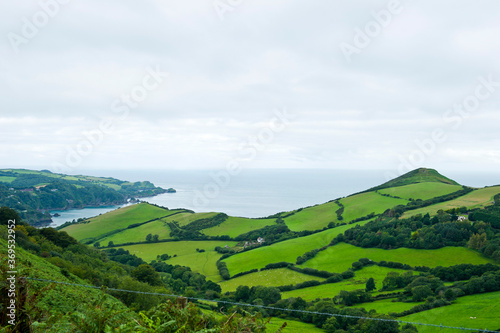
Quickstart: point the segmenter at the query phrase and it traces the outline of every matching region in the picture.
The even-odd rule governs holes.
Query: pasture
[[[180,227],[183,227],[194,221],[207,218],[211,218],[219,213],[212,212],[200,213],[196,213],[186,212],[162,219],[165,222],[177,222]]]
[[[408,211],[403,214],[401,218],[408,218],[415,215],[420,214],[425,215],[427,212],[431,215],[436,215],[439,210],[447,210],[453,208],[459,208],[464,206],[470,209],[484,207],[493,203],[493,198],[496,194],[500,193],[500,186],[494,186],[476,190],[456,199],[417,209]]]
[[[463,186],[434,182],[423,182],[425,183],[420,183],[384,189],[378,191],[379,193],[386,194],[399,197],[408,200],[411,198],[416,200],[417,199],[427,200],[436,197],[445,195],[461,190]]]
[[[124,229],[133,224],[145,222],[157,218],[171,215],[176,213],[179,211],[169,210],[144,203],[133,205],[117,209],[111,212],[89,219],[89,222],[71,225],[66,227],[61,230],[66,232],[73,237],[82,242],[89,239],[98,238],[103,235],[118,229]]]
[[[161,220],[155,220],[157,221],[150,222],[141,226],[129,229],[126,229],[118,233],[103,238],[99,240],[102,246],[106,246],[110,240],[116,245],[131,242],[142,242],[146,241],[146,236],[149,234],[155,235],[159,235],[159,240],[171,239],[169,226]]]
[[[275,219],[255,219],[239,217],[228,217],[228,219],[221,224],[210,228],[204,229],[202,231],[205,235],[212,236],[223,235],[227,235],[233,238],[245,233],[255,230],[263,228],[266,226],[273,225],[275,224]]]
[[[286,218],[285,217],[285,222],[289,229],[293,231],[312,230],[319,230],[327,226],[331,222],[338,222],[337,217],[336,211],[340,208],[335,202],[330,202],[323,204],[307,208],[306,208]]]
[[[358,218],[366,216],[371,213],[380,214],[386,210],[394,207],[398,205],[405,205],[410,201],[403,199],[399,199],[383,196],[375,192],[367,192],[340,199],[340,201],[344,206],[343,221],[348,222]]]
[[[250,287],[255,286],[277,287],[280,286],[299,283],[313,280],[320,281],[324,281],[324,278],[317,277],[300,273],[286,268],[280,268],[278,269],[267,270],[249,274],[225,281],[219,283],[223,293],[229,291],[236,291],[236,288],[241,285],[245,285]]]
[[[361,289],[365,290],[366,282],[370,277],[374,278],[377,290],[381,289],[383,285],[382,283],[384,279],[389,272],[397,272],[402,274],[406,271],[403,270],[381,267],[373,265],[362,268],[361,270],[355,271],[355,276],[350,279],[335,283],[326,284],[307,288],[289,291],[282,293],[282,298],[285,299],[292,297],[300,297],[308,301],[318,298],[332,298],[339,294],[341,290],[351,291]]]
[[[429,250],[402,248],[387,250],[375,248],[363,248],[344,243],[340,243],[336,245],[328,248],[324,251],[318,253],[315,257],[300,266],[340,273],[346,271],[353,263],[361,258],[367,258],[377,262],[384,260],[389,261],[405,263],[411,266],[425,266],[432,267],[441,266],[446,267],[464,263],[479,264],[494,263],[494,261],[484,257],[476,251],[462,247],[447,247]]]
[[[452,305],[433,309],[418,313],[399,318],[405,321],[418,322],[457,327],[476,328],[480,331],[481,329],[496,330],[500,329],[500,296],[500,292],[487,293],[461,297],[454,301]],[[418,326],[418,331],[424,333],[437,331],[435,327],[423,326]],[[451,329],[439,329],[438,332],[449,333],[453,333],[459,331]]]
[[[293,263],[295,263],[297,258],[307,252],[327,245],[339,234],[344,233],[344,231],[357,225],[364,225],[369,221],[363,221],[356,223],[337,227],[330,229],[308,236],[292,239],[267,246],[263,246],[252,250],[234,255],[224,260],[227,264],[230,274],[232,275],[257,268],[262,268],[269,264],[283,261]]]
[[[157,258],[157,255],[166,254],[173,256],[177,256],[167,260],[166,263],[172,265],[189,266],[194,272],[198,272],[204,275],[212,281],[217,282],[222,280],[217,269],[216,264],[221,255],[213,249],[217,246],[225,247],[225,245],[234,246],[237,242],[223,241],[177,241],[173,242],[168,242],[141,244],[118,247],[129,251],[149,263]],[[195,249],[205,250],[205,252],[199,253]]]

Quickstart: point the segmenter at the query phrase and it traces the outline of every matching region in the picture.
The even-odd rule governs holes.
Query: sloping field
[[[230,274],[232,275],[258,268],[259,269],[264,267],[268,264],[284,261],[292,263],[296,262],[297,257],[311,250],[322,247],[329,244],[333,238],[344,231],[357,225],[364,225],[369,221],[363,221],[353,224],[341,226],[311,235],[281,242],[269,246],[265,246],[252,250],[234,255],[224,260],[227,264]]]
[[[194,272],[198,272],[215,282],[222,280],[218,272],[216,265],[217,260],[222,256],[213,249],[217,246],[225,247],[225,245],[232,246],[236,245],[236,242],[224,241],[178,241],[176,242],[169,242],[146,244],[142,244],[119,247],[127,250],[141,258],[148,263],[157,258],[157,255],[166,254],[173,256],[177,256],[168,260],[165,262],[172,265],[189,266]],[[195,249],[205,250],[205,252],[199,253]]]
[[[144,203],[140,203],[135,205],[124,207],[105,214],[90,219],[90,222],[86,223],[71,225],[60,230],[65,231],[73,237],[80,241],[85,241],[86,239],[97,238],[102,235],[118,229],[123,229],[133,224],[145,222],[149,220],[174,214],[179,211],[168,210]]]
[[[146,241],[146,236],[149,234],[155,235],[159,235],[159,240],[171,239],[169,226],[161,220],[157,220],[131,229],[127,229],[116,234],[100,239],[101,245],[107,245],[109,241],[113,241],[115,245],[126,243],[135,242],[142,242]]]
[[[312,230],[318,230],[323,228],[327,226],[331,222],[338,222],[337,217],[336,211],[340,208],[335,202],[331,202],[323,204],[317,206],[306,208],[289,217],[285,218],[285,222],[289,229],[293,231]]]
[[[218,214],[218,213],[214,212],[200,213],[192,213],[186,212],[188,213],[184,213],[178,214],[174,216],[163,219],[162,220],[166,222],[172,222],[174,221],[178,223],[180,227],[186,226],[190,223],[200,219],[210,218]]]
[[[249,274],[222,282],[220,284],[223,292],[232,291],[236,291],[237,287],[241,285],[245,285],[250,287],[259,285],[268,287],[273,286],[275,287],[280,286],[299,283],[312,280],[323,281],[326,279],[300,273],[286,268],[277,269],[267,270]]]
[[[307,267],[339,273],[346,271],[353,263],[361,258],[368,258],[377,262],[384,260],[404,263],[413,266],[425,266],[432,267],[441,266],[446,267],[464,263],[479,264],[494,263],[494,261],[484,257],[476,251],[467,248],[459,247],[447,247],[439,249],[428,250],[401,248],[391,250],[387,250],[375,248],[363,248],[344,243],[340,243],[319,253],[312,259],[304,263],[301,267]]]
[[[493,292],[481,294],[461,297],[454,301],[452,305],[429,310],[399,318],[405,321],[418,322],[457,327],[476,328],[480,331],[485,329],[492,330],[500,330],[500,292]],[[436,327],[418,326],[418,332],[433,332],[454,333],[460,331],[451,329],[437,329]]]
[[[424,214],[428,213],[432,215],[436,215],[438,210],[447,210],[453,208],[459,208],[464,206],[468,208],[478,208],[483,207],[489,205],[493,202],[493,198],[496,194],[500,193],[500,186],[494,186],[476,190],[463,196],[456,199],[421,208],[415,210],[411,210],[406,212],[402,215],[402,218],[407,218],[419,214],[426,215]]]
[[[398,205],[405,205],[409,202],[408,200],[392,198],[383,196],[375,192],[367,192],[344,198],[339,201],[344,205],[345,209],[343,215],[343,221],[348,222],[361,217],[366,216],[373,212],[373,213],[378,214],[383,213],[387,209],[392,208]]]
[[[381,289],[383,285],[382,283],[384,279],[389,272],[397,272],[401,274],[405,272],[404,270],[381,267],[373,265],[374,266],[369,266],[355,272],[355,277],[350,279],[335,283],[326,284],[312,287],[284,292],[282,294],[282,298],[285,299],[292,297],[300,297],[308,301],[318,298],[331,298],[339,294],[343,290],[350,291],[360,289],[365,290],[366,282],[370,277],[374,278],[377,290]]]
[[[411,198],[417,200],[415,199],[420,199],[425,200],[444,195],[449,194],[461,190],[462,186],[458,185],[454,185],[442,183],[432,182],[426,182],[420,183],[407,185],[403,186],[384,189],[378,191],[379,193],[386,194],[399,197],[408,200]]]
[[[266,226],[273,225],[275,224],[275,219],[254,219],[238,217],[228,217],[228,219],[221,224],[217,226],[206,229],[202,231],[205,235],[212,236],[223,235],[227,235],[234,238],[239,235],[255,230],[263,228]]]

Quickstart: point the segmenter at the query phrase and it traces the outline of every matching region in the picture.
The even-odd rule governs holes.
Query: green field
[[[346,223],[355,219],[369,215],[370,213],[381,214],[386,210],[394,207],[398,205],[405,205],[409,202],[408,200],[392,198],[383,196],[375,192],[368,192],[355,195],[341,199],[340,202],[344,205],[345,209],[343,215],[343,219]]]
[[[0,182],[10,183],[16,179],[16,177],[2,176],[0,176]]]
[[[281,268],[279,269],[267,270],[249,274],[222,282],[220,284],[223,292],[231,291],[235,291],[238,286],[245,285],[250,287],[259,285],[268,287],[272,286],[275,287],[292,284],[295,284],[311,280],[324,281],[324,278],[317,277],[300,273],[286,268]]]
[[[223,235],[227,235],[234,238],[239,235],[255,230],[263,228],[266,226],[273,225],[275,224],[275,219],[254,219],[238,217],[228,217],[228,219],[221,224],[217,226],[206,229],[202,231],[205,235],[212,236]]]
[[[366,281],[371,277],[373,277],[375,281],[377,290],[381,289],[383,285],[382,283],[384,279],[389,272],[397,272],[401,274],[405,272],[404,270],[394,269],[384,267],[374,266],[369,266],[355,272],[355,277],[350,279],[335,283],[326,284],[312,287],[284,292],[282,294],[282,298],[285,299],[292,297],[300,297],[308,301],[318,298],[331,298],[339,294],[341,290],[350,291],[360,289],[365,289]]]
[[[149,234],[155,235],[159,235],[159,240],[171,239],[169,226],[161,220],[157,220],[140,226],[135,228],[125,230],[107,237],[105,237],[99,240],[102,246],[107,245],[109,241],[113,241],[115,245],[121,244],[129,242],[142,242],[146,241],[146,236]]]
[[[364,308],[368,311],[374,309],[378,313],[388,314],[392,312],[399,313],[410,309],[420,304],[424,304],[426,302],[412,302],[408,303],[400,302],[393,302],[392,299],[383,299],[385,300],[376,301],[367,303],[357,304],[351,307]]]
[[[361,258],[368,258],[377,262],[384,260],[404,263],[413,266],[425,266],[432,267],[441,266],[445,267],[464,263],[479,264],[494,263],[494,261],[486,258],[477,252],[473,250],[461,247],[447,247],[439,249],[428,250],[403,248],[388,250],[373,248],[363,248],[344,243],[340,243],[319,253],[312,259],[304,263],[301,267],[307,267],[339,273],[346,271],[353,263]]]
[[[427,212],[431,215],[437,214],[438,210],[447,210],[453,208],[459,208],[464,206],[468,208],[478,208],[486,206],[492,204],[493,198],[496,194],[500,193],[500,186],[494,186],[476,190],[463,196],[456,199],[421,208],[415,210],[411,210],[404,213],[401,218],[407,218],[419,214],[425,215]]]
[[[452,305],[429,310],[399,318],[405,321],[426,323],[446,326],[472,328],[493,330],[500,330],[500,292],[493,292],[481,294],[461,297],[454,301]],[[460,330],[446,329],[438,329],[434,327],[422,326],[418,326],[418,331],[424,333],[429,332],[435,332],[452,333],[457,332]],[[476,319],[471,319],[472,316]]]
[[[283,329],[282,333],[324,333],[325,330],[318,328],[312,324],[309,324],[294,320],[287,320],[279,318],[271,318],[270,322],[266,326],[266,332],[277,332],[280,327],[286,322],[287,326]]]
[[[407,185],[403,186],[384,189],[378,191],[379,193],[386,194],[399,197],[408,200],[411,198],[417,200],[415,199],[420,199],[425,200],[430,199],[434,197],[442,196],[448,194],[461,190],[462,186],[458,185],[454,185],[442,183],[432,182],[426,182],[424,183],[420,183]]]
[[[66,231],[70,235],[78,240],[83,242],[86,240],[99,237],[114,230],[127,228],[128,226],[136,223],[140,223],[157,218],[174,214],[179,211],[168,210],[147,204],[148,203],[141,203],[135,205],[124,207],[105,214],[90,219],[91,222],[71,225],[62,229],[62,231]]]
[[[294,214],[289,217],[285,218],[285,222],[289,229],[293,231],[312,230],[317,230],[322,229],[327,226],[331,222],[338,222],[337,217],[336,211],[340,208],[337,204],[333,202],[323,204],[312,207],[306,208]]]
[[[333,238],[344,231],[357,225],[364,225],[369,221],[364,221],[353,224],[341,226],[311,235],[293,239],[273,244],[274,245],[260,247],[249,251],[234,255],[224,260],[227,264],[230,274],[232,275],[257,268],[262,268],[269,264],[283,261],[295,263],[297,258],[307,252],[324,246],[329,244]]]
[[[150,262],[157,259],[157,255],[165,254],[177,256],[166,261],[169,265],[178,265],[190,267],[194,272],[198,272],[204,275],[213,281],[217,282],[222,280],[218,272],[216,265],[217,260],[222,256],[213,249],[217,246],[225,247],[225,245],[232,246],[236,245],[236,242],[224,241],[179,241],[175,242],[169,242],[146,244],[141,244],[119,247],[127,250],[141,258],[146,262]],[[205,249],[205,252],[200,253],[195,250],[198,249]]]
[[[210,218],[218,214],[218,213],[213,212],[201,213],[191,213],[187,212],[189,213],[183,213],[179,214],[163,219],[162,220],[166,222],[174,222],[174,221],[178,223],[180,227],[184,227],[190,223],[200,219]]]

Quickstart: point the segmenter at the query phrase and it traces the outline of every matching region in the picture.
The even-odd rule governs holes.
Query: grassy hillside
[[[198,272],[204,275],[208,278],[214,281],[220,281],[222,280],[216,267],[216,262],[222,256],[213,249],[217,246],[225,247],[225,245],[232,246],[236,245],[236,242],[224,241],[179,241],[177,242],[169,242],[149,244],[142,244],[126,246],[120,246],[124,249],[148,262],[156,260],[157,255],[166,254],[172,256],[177,255],[165,262],[171,265],[180,265],[190,267],[194,272]],[[205,252],[199,253],[196,249],[205,250]]]
[[[372,213],[379,214],[390,208],[400,205],[405,205],[410,201],[403,199],[399,199],[383,196],[375,192],[364,193],[358,194],[341,199],[340,202],[345,206],[343,217],[346,222],[365,216]]]
[[[237,287],[241,285],[252,286],[256,286],[260,285],[269,287],[272,286],[276,287],[285,285],[301,283],[302,282],[314,280],[319,281],[323,281],[326,279],[300,273],[286,268],[282,268],[278,269],[267,270],[249,274],[225,281],[220,283],[223,292],[230,291],[235,291]]]
[[[369,189],[368,191],[380,190],[382,189],[401,186],[418,183],[431,182],[441,183],[453,185],[459,185],[458,183],[442,175],[434,169],[423,168],[419,168],[389,181],[376,187]]]
[[[202,230],[203,234],[210,236],[227,235],[233,238],[239,235],[255,230],[263,228],[266,226],[273,225],[275,224],[275,219],[254,219],[239,217],[228,217],[228,219],[221,224],[214,227],[208,228]]]
[[[462,189],[462,186],[458,185],[454,185],[445,183],[435,182],[423,182],[421,183],[411,184],[402,186],[394,187],[384,189],[377,191],[380,193],[399,197],[407,200],[412,199],[416,200],[417,199],[425,200],[444,195],[452,193]]]
[[[454,301],[452,305],[434,309],[423,312],[401,317],[401,320],[428,323],[439,325],[441,324],[449,326],[495,330],[500,330],[500,316],[497,315],[500,313],[500,292],[493,292],[481,294],[461,297]],[[437,332],[435,327],[423,327],[419,327],[419,332]],[[447,329],[439,329],[439,332],[448,333],[458,332],[457,330]]]
[[[340,243],[317,254],[315,257],[300,266],[307,267],[334,272],[340,273],[351,267],[351,264],[361,258],[368,258],[377,262],[384,260],[404,263],[413,266],[423,266],[432,267],[441,266],[446,267],[463,263],[479,264],[494,263],[494,261],[484,257],[476,251],[467,248],[457,247],[449,247],[433,250],[426,250],[402,248],[389,250],[374,248],[363,248],[344,243]]]
[[[289,217],[285,218],[285,222],[289,229],[293,231],[312,230],[318,230],[323,228],[327,226],[331,222],[338,223],[336,211],[341,207],[334,202],[330,202],[312,207],[306,208],[294,214]]]
[[[364,221],[353,224],[341,226],[311,235],[281,242],[268,246],[261,247],[245,252],[234,255],[224,260],[226,263],[230,273],[232,275],[258,268],[259,269],[264,267],[268,264],[284,261],[286,262],[295,263],[297,258],[307,252],[324,246],[329,244],[333,238],[358,224],[363,225],[368,221]]]
[[[111,241],[115,244],[121,244],[131,242],[144,242],[148,234],[154,235],[158,235],[160,240],[171,239],[170,232],[171,231],[168,225],[164,221],[160,219],[137,227],[136,228],[126,229],[120,232],[101,239],[98,241],[103,245],[107,245]]]
[[[102,292],[98,290],[79,287],[60,285],[52,285],[42,282],[27,280],[28,303],[24,305],[32,320],[38,321],[38,325],[34,325],[34,332],[69,332],[75,330],[77,321],[74,314],[86,307],[96,303],[102,296]],[[73,275],[69,276],[62,274],[60,268],[26,251],[18,246],[16,250],[16,267],[18,277],[27,276],[31,278],[46,279],[70,283],[89,284]],[[140,317],[118,300],[108,295],[104,295],[104,302],[101,306],[102,311],[113,308],[121,313],[121,317],[125,316],[131,320],[135,320]],[[0,258],[1,275],[0,290],[6,281],[7,263],[7,255]],[[0,237],[0,253],[7,253],[7,245],[5,239]],[[21,301],[18,297],[17,304]],[[18,286],[22,283],[18,281]]]
[[[416,215],[420,214],[424,215],[427,213],[434,215],[440,210],[447,210],[453,208],[467,207],[468,209],[475,208],[481,208],[492,204],[493,198],[496,194],[500,193],[500,186],[494,186],[475,190],[463,196],[456,199],[421,208],[413,210],[408,211],[403,214],[401,218],[407,218]]]
[[[60,230],[66,231],[71,236],[82,242],[92,239],[98,240],[106,234],[117,230],[124,229],[133,224],[146,222],[147,221],[158,218],[172,215],[179,212],[158,207],[145,203],[140,204],[124,207],[102,215],[92,218],[87,221],[81,223],[69,225]]]

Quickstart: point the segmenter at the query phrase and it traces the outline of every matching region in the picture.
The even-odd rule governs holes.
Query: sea
[[[232,175],[226,170],[79,170],[78,174],[115,178],[128,181],[149,181],[157,186],[176,189],[177,193],[167,193],[152,197],[142,198],[140,200],[172,209],[184,208],[199,212],[223,212],[229,215],[254,218],[264,217],[282,212],[323,203],[350,195],[384,183],[390,179],[391,172],[386,170],[342,170],[320,169],[248,169]],[[500,184],[500,171],[496,173],[453,171],[440,171],[442,174],[464,185],[475,187],[482,187]],[[61,216],[52,218],[53,222],[50,226],[54,227],[79,218],[90,218],[110,211],[126,205],[94,208],[75,209],[63,211],[51,211],[51,215],[57,213]]]

